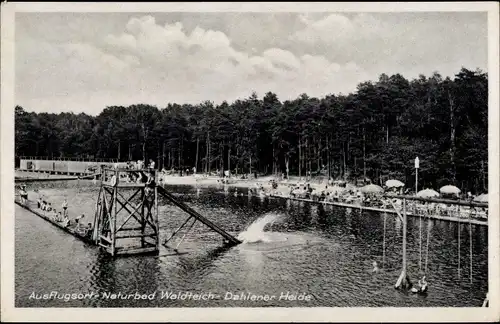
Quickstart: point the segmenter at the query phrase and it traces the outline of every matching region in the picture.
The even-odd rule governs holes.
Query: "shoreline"
[[[271,188],[271,181],[275,180],[280,186],[295,185],[293,186],[310,184],[314,188],[318,188],[321,186],[326,186],[327,182],[322,178],[313,178],[310,180],[306,181],[305,178],[300,179],[299,177],[291,177],[287,180],[278,180],[273,176],[263,176],[256,179],[241,179],[234,177],[227,179],[227,183],[222,183],[223,178],[216,176],[208,176],[199,174],[197,175],[180,176],[168,175],[162,175],[163,180],[158,184],[167,185],[190,185],[197,186],[224,185],[233,187],[248,188],[252,188],[260,185]]]

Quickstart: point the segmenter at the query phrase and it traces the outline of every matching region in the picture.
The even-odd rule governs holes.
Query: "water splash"
[[[282,215],[274,213],[269,213],[253,222],[246,230],[238,235],[239,240],[245,243],[250,243],[269,242],[274,241],[265,231],[264,233],[264,229],[267,224],[273,223],[281,218]]]

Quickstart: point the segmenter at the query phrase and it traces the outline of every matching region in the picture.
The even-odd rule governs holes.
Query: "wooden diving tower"
[[[157,185],[158,181],[157,169],[115,169],[107,167],[101,167],[100,188],[94,220],[92,238],[95,243],[113,256],[137,254],[158,254],[160,247],[160,232],[158,222],[158,193],[168,201],[189,214],[189,218],[162,244],[166,245],[190,220],[194,220],[187,231],[198,221],[222,236],[226,245],[235,245],[241,242],[218,226],[173,196],[163,188]]]
[[[112,255],[146,254],[148,253],[157,254],[159,250],[158,199],[156,170],[140,170],[116,169],[101,167],[100,188],[93,228],[93,239],[95,243]]]

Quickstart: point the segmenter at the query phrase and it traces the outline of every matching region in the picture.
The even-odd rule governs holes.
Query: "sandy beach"
[[[220,177],[200,175],[179,176],[173,175],[163,175],[163,184],[174,185],[208,186],[213,186],[222,185]],[[226,186],[246,188],[254,188],[261,185],[265,188],[271,187],[271,181],[277,178],[273,176],[265,176],[255,179],[240,179],[236,177],[232,177],[228,179]],[[277,181],[280,187],[291,185],[304,185],[308,182],[313,188],[317,189],[322,188],[327,185],[327,179],[323,177],[312,178],[311,180],[306,181],[305,177],[291,176],[290,179]]]

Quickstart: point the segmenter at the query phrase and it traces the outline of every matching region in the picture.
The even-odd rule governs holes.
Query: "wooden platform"
[[[22,203],[15,199],[15,203],[21,207],[40,217],[44,219],[53,225],[66,232],[80,239],[86,243],[95,245],[91,238],[86,236],[81,232],[78,231],[74,225],[72,225],[65,227],[60,223],[55,221],[50,217],[46,215],[42,211],[37,208],[33,208],[29,206],[29,202],[34,204],[37,202],[29,201],[28,205]]]
[[[121,188],[142,188],[146,186],[145,183],[124,182],[123,182],[118,182],[118,184],[116,184],[116,187]],[[114,186],[109,182],[103,182],[103,187],[110,188],[114,188]]]
[[[394,214],[398,213],[393,209],[387,209],[376,207],[357,205],[339,202],[335,202],[315,201],[317,200],[298,198],[285,196],[275,195],[270,195],[267,197],[289,200],[299,201],[317,204],[328,205],[349,208],[364,210],[383,213]],[[487,226],[489,221],[486,219],[470,218],[472,219],[446,216],[431,214],[427,215],[422,215],[422,217],[426,217],[434,219],[456,222],[472,223],[473,224]],[[421,215],[408,212],[407,213],[408,216],[416,217],[420,217]]]
[[[50,178],[39,178],[19,177],[15,177],[15,182],[40,182],[59,181],[77,180],[80,178],[73,176],[72,177],[68,177]]]

